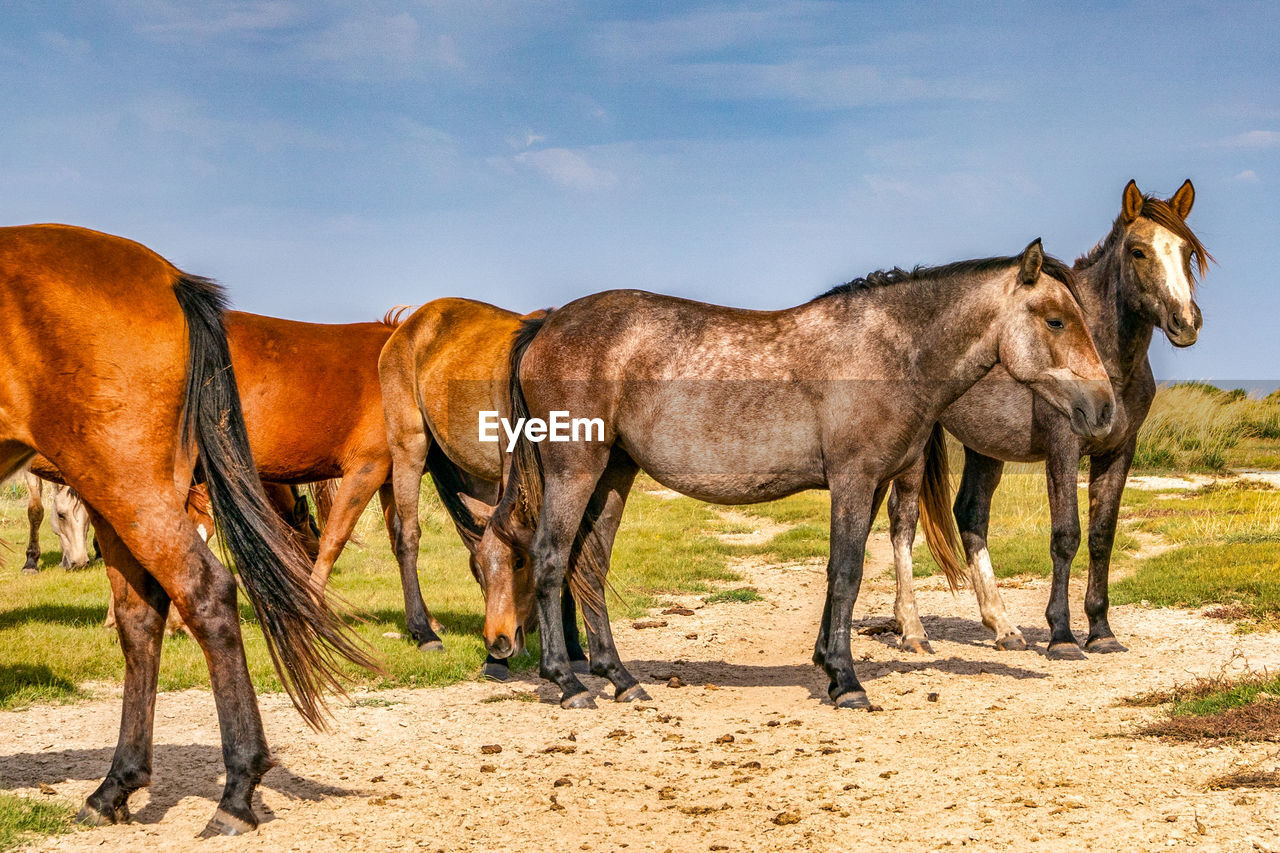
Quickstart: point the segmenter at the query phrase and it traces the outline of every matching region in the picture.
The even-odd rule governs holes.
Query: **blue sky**
[[[1200,292],[1205,325],[1199,345],[1177,353],[1161,338],[1152,349],[1159,376],[1280,379],[1277,183],[1280,179],[1280,7],[1269,3],[876,3],[795,1],[724,3],[270,0],[108,0],[98,3],[8,0],[0,8],[0,221],[66,221],[138,239],[189,271],[220,278],[241,309],[332,323],[376,317],[392,305],[463,294],[525,311],[612,287],[636,287],[749,307],[785,307],[874,268],[1016,252],[1039,235],[1050,252],[1070,261],[1103,237],[1116,213],[1125,181],[1167,196],[1188,176],[1199,192],[1190,222],[1219,260]]]

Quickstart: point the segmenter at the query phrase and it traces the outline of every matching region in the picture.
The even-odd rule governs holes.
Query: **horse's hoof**
[[[614,697],[615,702],[624,702],[651,701],[651,697],[641,684],[636,684],[618,693]]]
[[[257,827],[256,821],[248,821],[234,816],[220,808],[215,813],[198,837],[205,838],[210,838],[218,836],[235,836],[254,831]]]
[[[1045,656],[1051,660],[1082,661],[1087,659],[1085,655],[1077,643],[1069,641],[1065,641],[1049,645]]]
[[[590,663],[585,659],[580,660],[572,660],[571,665],[572,671],[579,674],[590,674]]]
[[[567,709],[594,709],[597,707],[594,699],[588,692],[584,691],[570,696],[565,696],[560,703],[562,708]]]
[[[1097,653],[1101,654],[1127,652],[1128,648],[1122,644],[1114,637],[1103,637],[1089,640],[1086,644],[1085,650],[1091,653]]]
[[[1028,647],[1024,638],[1019,634],[1011,634],[1004,637],[997,639],[995,643],[995,649],[1003,651],[1025,651]]]
[[[508,681],[511,677],[509,666],[504,662],[486,662],[482,667],[481,675],[485,679],[500,682]]]
[[[860,710],[870,709],[871,705],[865,691],[859,690],[854,690],[843,694],[834,700],[835,707],[845,709]]]
[[[927,639],[919,638],[912,638],[902,637],[899,643],[899,648],[905,651],[920,654],[934,654],[931,646]]]
[[[106,813],[86,802],[78,812],[76,818],[77,822],[87,826],[93,826],[97,827],[130,822],[130,816],[127,805],[123,804],[112,813]]]
[[[38,567],[34,566],[24,566],[21,571],[22,574],[27,575],[37,575],[39,571]]]
[[[423,641],[418,644],[418,650],[423,652],[434,653],[443,653],[445,649],[443,642],[439,639]]]

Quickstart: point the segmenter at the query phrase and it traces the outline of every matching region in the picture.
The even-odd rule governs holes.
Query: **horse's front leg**
[[[1090,628],[1085,648],[1090,652],[1106,653],[1128,651],[1115,637],[1108,623],[1108,588],[1110,563],[1121,500],[1128,473],[1136,448],[1136,437],[1131,437],[1122,447],[1108,454],[1092,457],[1090,467],[1090,524],[1088,544],[1090,559],[1089,576],[1085,602]]]
[[[1002,650],[1025,650],[1027,646],[1021,632],[1013,622],[999,593],[988,548],[988,534],[991,502],[1002,477],[1004,463],[966,447],[964,472],[954,505],[954,512],[965,550],[970,579],[978,603],[983,625],[994,632],[996,637],[995,648]]]
[[[34,574],[38,572],[41,553],[39,537],[39,532],[45,513],[43,502],[43,479],[28,471],[25,475],[25,480],[29,495],[27,512],[29,525],[29,533],[28,544],[26,551],[26,560],[22,570],[23,574]]]
[[[562,691],[561,706],[567,708],[595,707],[594,701],[584,685],[575,675],[566,645],[561,595],[576,535],[605,464],[605,458],[573,460],[558,472],[547,476],[540,515],[530,550],[541,639],[540,675],[558,685]]]
[[[870,702],[854,672],[851,650],[851,632],[852,612],[861,584],[866,543],[874,514],[886,489],[863,476],[833,478],[831,486],[831,526],[827,597],[824,613],[824,626],[819,635],[819,646],[815,650],[815,661],[819,660],[830,678],[829,695],[838,708],[870,708]]]
[[[1085,658],[1070,627],[1069,588],[1071,566],[1080,544],[1080,529],[1078,511],[1077,482],[1079,463],[1079,443],[1065,427],[1052,431],[1048,445],[1050,449],[1046,462],[1046,469],[1051,518],[1051,554],[1053,565],[1050,597],[1046,610],[1046,616],[1051,632],[1047,654],[1052,659],[1079,660]]]

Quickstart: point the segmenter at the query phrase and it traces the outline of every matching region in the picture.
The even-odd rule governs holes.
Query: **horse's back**
[[[377,364],[381,349],[394,329],[385,323],[318,324],[232,311],[226,314],[227,335],[253,452],[264,479],[302,482],[342,475],[346,463],[387,454]]]
[[[478,478],[497,480],[501,473],[501,459],[496,445],[478,442],[477,416],[481,410],[509,411],[508,389],[509,359],[512,341],[524,318],[520,314],[474,300],[453,297],[434,300],[422,306],[394,332],[383,351],[380,364],[385,406],[403,408],[404,422],[412,422],[420,413],[449,459]]]

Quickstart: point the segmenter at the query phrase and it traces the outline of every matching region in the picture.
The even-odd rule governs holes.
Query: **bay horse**
[[[89,565],[88,541],[90,530],[88,510],[74,489],[60,482],[51,482],[53,512],[50,518],[50,525],[59,542],[61,551],[60,567],[71,570],[84,568]],[[43,497],[45,479],[29,470],[23,475],[28,495],[28,507],[27,511],[29,532],[25,563],[22,570],[25,575],[38,573],[41,554],[39,531],[45,516]]]
[[[1155,328],[1160,328],[1175,347],[1187,347],[1196,342],[1203,318],[1195,299],[1196,274],[1205,275],[1212,257],[1185,221],[1194,203],[1195,189],[1188,179],[1168,201],[1143,194],[1131,179],[1122,192],[1121,211],[1105,238],[1073,264],[1086,321],[1111,381],[1116,408],[1114,429],[1105,436],[1081,437],[1071,431],[1066,418],[997,368],[946,409],[940,422],[966,446],[964,471],[954,510],[967,556],[968,574],[977,597],[983,624],[994,632],[998,649],[1026,649],[1022,632],[1012,623],[998,591],[986,542],[991,502],[1006,461],[1045,461],[1051,518],[1052,585],[1046,616],[1051,629],[1048,653],[1053,658],[1080,659],[1084,656],[1070,627],[1068,592],[1070,568],[1081,541],[1076,482],[1081,458],[1089,455],[1089,571],[1085,605],[1090,627],[1084,650],[1101,653],[1125,651],[1108,622],[1108,584],[1111,554],[1122,494],[1136,448],[1136,439],[1157,390],[1147,355]],[[931,652],[916,608],[912,586],[911,547],[915,532],[914,499],[920,475],[918,466],[895,480],[889,506],[897,582],[895,609],[903,649]]]
[[[611,679],[618,702],[644,697],[644,690],[620,662],[610,634],[603,587],[608,557],[631,483],[641,468],[665,487],[704,501],[734,505],[773,500],[807,489],[831,490],[831,524],[827,598],[812,659],[829,675],[829,697],[839,709],[871,706],[853,670],[850,619],[860,585],[867,534],[891,480],[926,453],[927,488],[941,490],[941,500],[924,501],[926,512],[950,498],[939,414],[997,363],[1069,418],[1074,430],[1089,437],[1110,430],[1114,398],[1075,297],[1072,271],[1044,253],[1038,239],[1019,255],[873,274],[791,309],[766,312],[727,308],[639,291],[610,291],[579,299],[538,320],[525,321],[512,352],[512,417],[549,421],[554,411],[603,421],[603,439],[534,443],[524,429],[510,462],[511,474],[492,523],[517,548],[529,548],[542,641],[541,674],[561,687],[563,707],[591,707],[593,700],[566,661],[558,598],[575,546],[580,554],[574,569],[590,592],[578,598],[586,617],[592,669]]]
[[[523,648],[524,626],[531,612],[530,575],[524,559],[486,525],[499,498],[504,459],[498,444],[479,441],[477,425],[480,410],[509,413],[510,355],[515,335],[525,320],[545,316],[545,311],[523,316],[479,301],[445,297],[422,305],[398,326],[382,349],[379,365],[387,440],[391,452],[395,503],[401,523],[394,548],[404,588],[408,629],[420,647],[443,647],[420,593],[417,571],[419,533],[418,512],[421,477],[428,472],[470,555],[470,569],[485,592],[486,610],[484,637],[489,654],[483,669],[487,676],[503,681],[509,673],[505,659]],[[566,593],[564,621],[571,660],[586,661],[577,637],[573,597]]]
[[[126,665],[120,738],[108,774],[79,812],[85,823],[113,823],[129,819],[128,796],[150,782],[155,696],[165,617],[172,602],[205,652],[220,723],[226,778],[224,792],[204,834],[236,834],[257,827],[251,799],[260,777],[275,764],[266,741],[244,652],[234,578],[205,545],[185,511],[186,496],[197,467],[209,485],[212,503],[222,522],[226,546],[257,615],[281,681],[306,721],[319,727],[323,721],[323,688],[340,686],[340,661],[375,666],[311,583],[309,563],[292,543],[261,491],[247,436],[223,324],[226,297],[217,283],[182,271],[137,242],[72,226],[36,225],[0,229],[0,476],[8,477],[40,452],[51,461],[89,506],[109,575]]]

